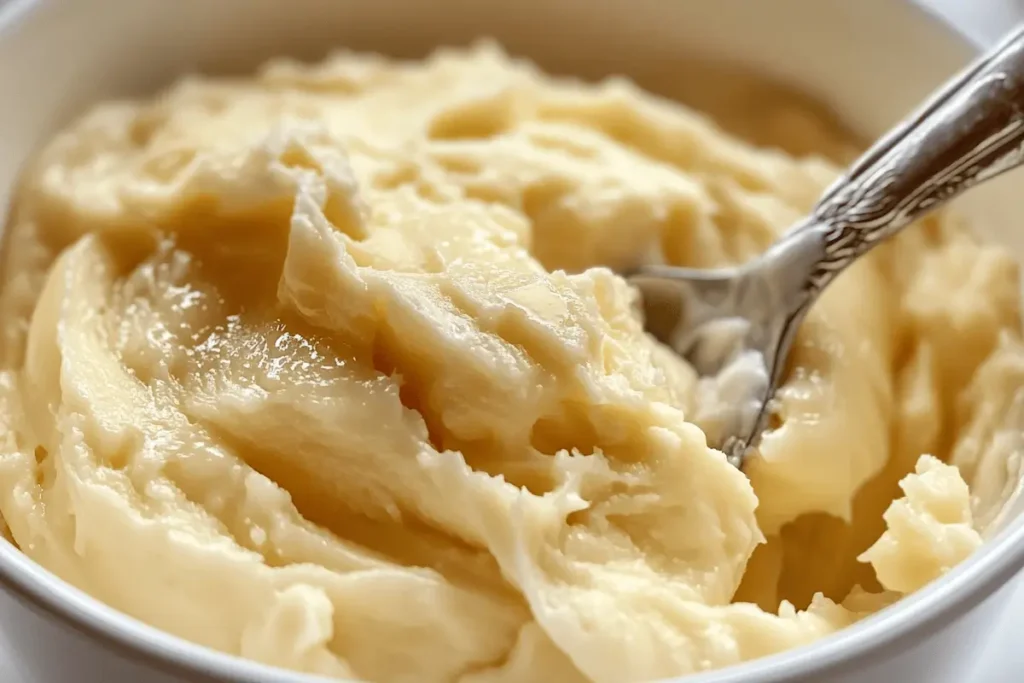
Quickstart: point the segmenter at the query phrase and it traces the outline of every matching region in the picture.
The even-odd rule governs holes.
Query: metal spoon
[[[810,213],[761,256],[741,267],[703,270],[666,266],[644,266],[627,275],[641,292],[647,331],[688,360],[702,377],[732,375],[731,408],[718,435],[708,437],[737,468],[758,443],[772,413],[772,398],[781,379],[798,327],[820,293],[852,262],[927,212],[972,187],[1024,162],[1024,28],[1020,28],[949,82],[912,115],[877,142],[827,190]],[[737,378],[743,386],[737,397]]]

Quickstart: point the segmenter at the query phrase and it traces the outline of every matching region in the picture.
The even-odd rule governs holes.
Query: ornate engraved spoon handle
[[[812,294],[819,292],[852,261],[929,210],[976,185],[1024,162],[1024,28],[1018,30],[974,63],[897,128],[870,148],[821,198],[812,213],[807,230],[823,231],[824,255],[817,264],[808,283]]]

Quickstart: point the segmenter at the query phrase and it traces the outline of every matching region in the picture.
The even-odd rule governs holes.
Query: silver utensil
[[[739,267],[703,270],[668,266],[643,266],[627,276],[640,290],[647,331],[688,360],[701,377],[717,377],[723,400],[730,408],[718,435],[709,435],[709,441],[723,451],[731,463],[740,467],[746,454],[757,445],[772,413],[772,398],[782,377],[797,329],[819,294],[851,263],[925,213],[974,186],[1024,162],[1024,31],[1020,28],[950,81],[918,110],[878,141],[825,192],[808,216],[759,257]]]

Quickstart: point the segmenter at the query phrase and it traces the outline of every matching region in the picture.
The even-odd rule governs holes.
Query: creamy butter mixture
[[[979,244],[950,217],[933,218],[853,267],[828,291],[803,328],[775,423],[743,475],[707,446],[701,427],[715,412],[698,404],[694,372],[644,333],[633,292],[614,270],[648,261],[704,266],[742,261],[759,252],[802,214],[838,172],[832,161],[751,147],[691,111],[618,79],[595,85],[555,79],[486,45],[407,63],[345,53],[313,67],[278,60],[249,80],[186,79],[151,102],[101,104],[56,137],[26,172],[9,227],[2,282],[0,509],[16,544],[34,560],[120,610],[199,644],[301,671],[384,682],[640,681],[700,671],[776,652],[829,634],[936,578],[977,548],[1020,482],[1024,369],[1016,264],[1002,250]]]

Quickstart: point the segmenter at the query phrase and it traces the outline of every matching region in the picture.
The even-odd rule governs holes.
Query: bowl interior
[[[881,133],[966,60],[970,48],[922,19],[923,12],[911,3],[863,0],[854,6],[842,0],[774,0],[770,3],[724,0],[712,2],[665,2],[661,0],[434,0],[428,3],[412,0],[235,0],[166,2],[162,0],[87,0],[65,4],[54,0],[7,0],[8,23],[0,41],[0,94],[17,105],[0,108],[0,193],[7,190],[25,157],[41,139],[90,103],[102,98],[147,93],[189,71],[239,72],[249,70],[269,56],[285,54],[314,59],[339,46],[376,50],[403,56],[420,55],[439,44],[466,43],[480,36],[493,36],[513,53],[529,56],[553,71],[596,77],[617,73],[641,77],[654,74],[662,84],[685,86],[685,69],[676,76],[674,67],[692,56],[735,63],[782,81],[818,98],[859,134],[872,137]]]
[[[465,43],[480,36],[493,36],[514,53],[531,57],[550,70],[587,76],[656,74],[661,84],[673,83],[673,66],[693,56],[735,63],[786,83],[818,99],[861,136],[876,137],[965,62],[971,49],[942,30],[911,2],[819,0],[668,2],[658,0],[520,0],[514,3],[486,0],[288,0],[235,0],[166,2],[162,0],[90,0],[66,4],[52,0],[7,0],[7,24],[0,42],[0,94],[17,105],[0,108],[0,201],[4,201],[24,159],[46,135],[97,99],[146,93],[191,71],[237,72],[249,70],[269,56],[283,54],[315,59],[338,45],[414,57],[442,43]],[[1013,224],[1010,183],[996,181],[994,188],[983,188],[961,204],[982,227],[1024,256],[1024,232],[1005,229]]]

